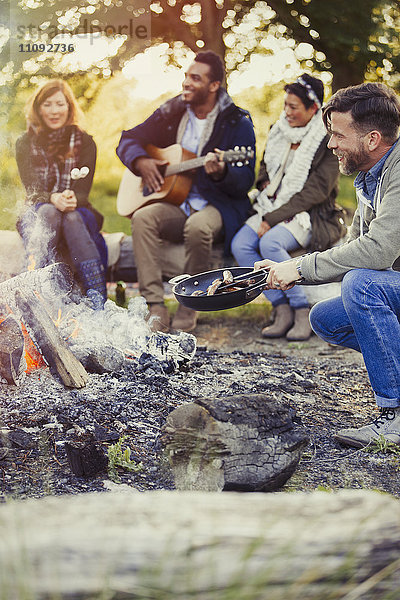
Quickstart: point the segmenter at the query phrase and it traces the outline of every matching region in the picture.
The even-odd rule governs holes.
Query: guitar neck
[[[182,162],[178,164],[168,165],[165,171],[164,177],[166,177],[177,174],[182,173],[186,171],[198,168],[205,164],[205,156],[201,156],[196,158],[187,160]]]

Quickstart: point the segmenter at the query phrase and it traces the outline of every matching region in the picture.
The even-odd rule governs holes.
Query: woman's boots
[[[262,336],[266,338],[278,338],[286,336],[286,339],[290,341],[303,341],[308,340],[311,335],[312,331],[309,320],[309,315],[310,309],[307,307],[292,310],[289,304],[286,303],[275,306],[275,319],[272,325],[265,327],[262,331]]]
[[[90,298],[95,309],[102,308],[107,299],[107,293],[105,271],[104,267],[100,259],[89,259],[78,264],[77,267],[78,276],[87,296]],[[90,291],[94,289],[94,293]]]
[[[304,341],[309,339],[312,333],[309,318],[310,309],[307,307],[299,308],[294,311],[294,324],[292,328],[287,332],[286,337],[287,341]]]
[[[279,338],[284,336],[292,326],[294,321],[293,312],[291,308],[287,303],[276,305],[275,310],[275,319],[272,325],[265,327],[261,332],[263,337],[268,338]]]

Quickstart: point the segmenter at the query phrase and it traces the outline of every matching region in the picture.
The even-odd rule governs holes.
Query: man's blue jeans
[[[310,314],[311,325],[316,334],[327,342],[344,346],[362,352],[365,363],[378,407],[400,407],[400,272],[389,270],[378,271],[365,269],[355,269],[348,272],[343,278],[341,296],[320,302],[313,307]]]

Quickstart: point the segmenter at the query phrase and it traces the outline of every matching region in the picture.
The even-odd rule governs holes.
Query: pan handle
[[[172,285],[176,285],[184,281],[190,277],[192,277],[188,274],[183,274],[176,276],[169,280],[168,283]]]
[[[258,284],[251,287],[250,289],[245,291],[245,295],[247,299],[253,299],[260,295],[261,293],[265,288],[265,279],[259,283]]]

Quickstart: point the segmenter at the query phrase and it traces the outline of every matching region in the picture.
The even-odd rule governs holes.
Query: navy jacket
[[[225,90],[221,89],[219,95],[221,109],[215,122],[212,134],[202,152],[202,156],[215,149],[228,150],[237,147],[250,147],[254,152],[253,158],[246,164],[240,167],[228,163],[226,174],[221,181],[213,181],[202,168],[197,169],[196,180],[199,191],[206,200],[220,211],[224,223],[225,251],[229,255],[231,239],[247,217],[250,205],[247,193],[254,181],[255,152],[255,137],[253,125],[249,113],[235,105]],[[163,148],[175,143],[179,124],[187,105],[179,95],[166,102],[141,124],[127,131],[123,131],[116,153],[125,166],[138,175],[133,166],[134,161],[141,156],[147,156],[144,146],[151,144]]]

